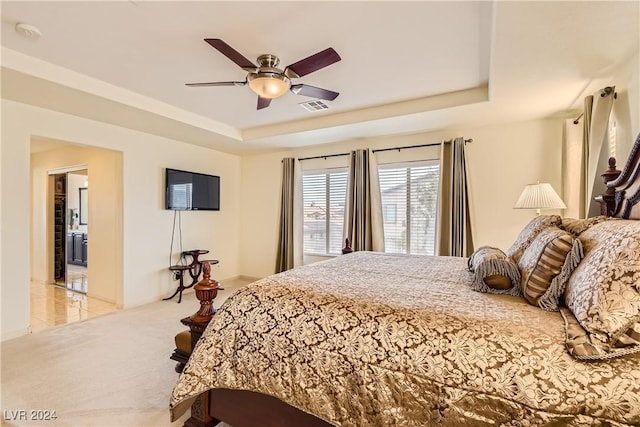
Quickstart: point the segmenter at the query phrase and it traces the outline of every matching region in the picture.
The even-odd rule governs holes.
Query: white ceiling
[[[639,2],[457,2],[453,1],[373,2],[322,2],[114,1],[108,2],[2,1],[2,97],[239,154],[283,147],[328,143],[353,138],[523,120],[561,114],[578,107],[584,92],[598,89],[599,80],[639,51]],[[282,67],[331,46],[342,56],[342,61],[293,81],[341,92],[328,111],[309,113],[297,104],[311,99],[288,93],[263,110],[256,110],[256,95],[247,87],[185,87],[186,82],[244,80],[246,73],[202,39],[219,37],[251,60],[264,53],[277,54]],[[38,40],[27,39],[14,31],[18,22],[34,25],[43,33]]]

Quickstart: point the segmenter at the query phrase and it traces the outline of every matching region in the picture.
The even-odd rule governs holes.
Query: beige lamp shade
[[[566,209],[566,206],[553,188],[549,183],[538,183],[534,184],[530,184],[526,186],[516,203],[513,209],[536,209],[538,214],[544,209]]]

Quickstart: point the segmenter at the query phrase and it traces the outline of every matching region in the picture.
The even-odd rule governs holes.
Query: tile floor
[[[70,264],[68,263],[66,267],[66,283],[64,282],[58,283],[62,286],[64,286],[69,289],[87,294],[88,284],[88,280],[87,267]]]
[[[55,285],[31,282],[31,324],[32,332],[38,332],[51,327],[86,319],[97,316],[109,313],[117,310],[116,305],[90,297],[85,294],[66,289]]]
[[[31,282],[31,322],[32,334],[37,332],[56,326],[87,319],[112,312],[117,310],[116,305],[90,297],[84,293],[76,292],[56,285]],[[235,278],[220,284],[225,290],[219,292],[214,304],[219,307],[225,299],[236,290],[256,280],[248,278]],[[178,301],[177,296],[173,299]]]

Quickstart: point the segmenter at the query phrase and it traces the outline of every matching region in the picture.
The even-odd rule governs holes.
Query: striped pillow
[[[532,219],[519,234],[517,238],[510,248],[506,251],[506,255],[511,258],[517,263],[518,263],[524,252],[539,233],[543,230],[549,227],[558,226],[562,223],[562,218],[558,215],[539,215]]]
[[[571,274],[582,258],[583,251],[581,242],[566,231],[554,226],[544,229],[535,237],[518,262],[518,266],[521,272],[521,286],[525,299],[530,303],[546,310],[559,311],[559,302]]]

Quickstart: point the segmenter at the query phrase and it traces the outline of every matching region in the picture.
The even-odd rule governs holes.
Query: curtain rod
[[[325,159],[333,157],[346,156],[351,154],[349,153],[340,153],[338,154],[324,155],[308,157],[300,158],[298,159],[299,161],[315,159],[321,159],[319,158]]]
[[[379,152],[400,150],[404,149],[419,148],[425,147],[436,146],[441,145],[441,141],[437,143],[433,143],[417,145],[397,147],[380,149],[375,149],[371,151],[374,153]],[[326,155],[322,155],[310,157],[298,158],[299,161],[315,159],[327,159],[327,158],[343,156],[350,155],[350,152],[346,153],[343,153]],[[474,139],[467,139],[463,141],[466,143],[472,143]],[[445,143],[449,143],[447,140]]]
[[[379,152],[390,151],[398,150],[399,151],[403,149],[417,148],[433,146],[437,146],[443,144],[440,142],[436,143],[433,143],[417,145],[410,146],[396,147],[392,148],[376,149],[372,150],[373,153]],[[471,143],[474,141],[471,139],[467,139],[463,141],[466,143]],[[445,140],[444,144],[449,144],[450,142]]]
[[[583,113],[582,113],[572,122],[577,125],[579,123],[580,117],[581,119],[584,114],[585,113]]]
[[[607,87],[603,88],[600,94],[601,97],[605,97],[609,95],[613,91],[613,87]],[[573,123],[577,125],[579,122],[580,118],[582,118],[584,114],[585,113],[581,113],[576,119],[574,119]],[[613,96],[614,100],[617,99],[617,92],[613,92]]]

